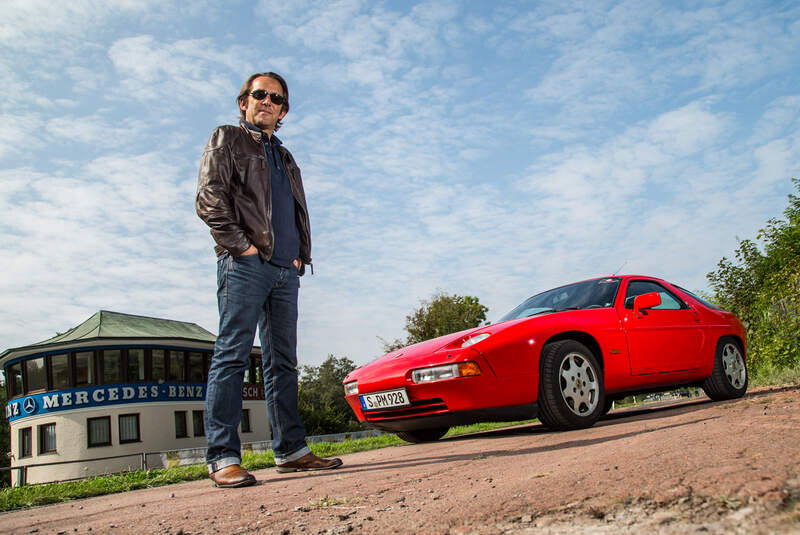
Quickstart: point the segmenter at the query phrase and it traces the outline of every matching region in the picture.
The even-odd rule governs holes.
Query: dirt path
[[[800,387],[754,391],[736,402],[711,402],[705,398],[643,409],[616,411],[591,429],[564,433],[550,433],[537,424],[428,443],[347,455],[342,469],[326,473],[278,474],[272,468],[256,472],[260,485],[243,489],[213,489],[207,480],[96,498],[0,515],[0,532],[16,534],[100,533],[195,534],[312,534],[325,533],[522,534],[613,533],[800,534]]]

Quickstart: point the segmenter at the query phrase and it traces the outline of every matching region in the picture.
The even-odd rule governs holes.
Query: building
[[[0,354],[0,362],[5,374],[8,399],[6,413],[10,423],[12,467],[27,467],[23,470],[12,470],[12,484],[51,482],[139,468],[144,465],[150,468],[162,466],[163,452],[205,447],[203,419],[207,374],[216,336],[195,324],[100,310],[86,321],[64,333],[32,345],[9,349]],[[243,442],[261,442],[270,438],[260,366],[260,350],[256,347],[252,353],[243,388],[244,399],[240,430]]]

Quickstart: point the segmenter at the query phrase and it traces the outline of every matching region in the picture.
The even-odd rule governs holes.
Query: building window
[[[140,382],[145,380],[145,358],[144,349],[127,349],[127,382]]]
[[[47,424],[38,426],[39,440],[39,454],[52,453],[56,452],[56,424],[54,423]]]
[[[140,441],[139,414],[126,414],[119,416],[119,440],[120,444]]]
[[[174,415],[175,423],[175,434],[176,438],[184,438],[188,437],[187,428],[186,411],[175,411]]]
[[[152,380],[157,382],[162,381],[166,381],[165,350],[161,349],[153,349],[151,355],[151,374]]]
[[[103,372],[103,384],[110,384],[122,382],[121,369],[121,350],[103,350],[101,353]]]
[[[242,411],[240,424],[241,428],[241,432],[246,433],[252,432],[250,421],[250,409],[243,409]]]
[[[94,352],[90,351],[85,351],[75,353],[76,386],[90,385],[95,384],[94,375],[95,375],[94,366]]]
[[[263,384],[262,364],[262,360],[261,355],[255,355],[255,384]]]
[[[189,383],[205,383],[206,381],[204,374],[204,357],[203,353],[197,352],[189,352]]]
[[[194,436],[205,436],[204,429],[204,416],[203,411],[192,411]]]
[[[40,357],[25,361],[25,372],[27,383],[27,392],[32,392],[47,389],[47,382],[44,357]]]
[[[9,398],[24,394],[23,393],[22,368],[19,362],[7,367],[6,369],[9,391]]]
[[[104,416],[106,417],[91,418],[87,419],[88,437],[88,447],[111,446],[110,416]]]
[[[185,381],[185,374],[184,351],[169,351],[169,373],[168,371],[169,381],[176,381],[180,382]]]
[[[71,387],[71,382],[69,364],[69,354],[59,354],[50,356],[51,380],[52,378],[51,389],[55,390],[59,390]]]
[[[262,380],[261,357],[260,355],[250,355],[250,365],[247,371],[245,381],[251,383],[257,384],[261,384]]]
[[[32,428],[30,427],[20,429],[18,434],[19,440],[19,458],[32,457]]]

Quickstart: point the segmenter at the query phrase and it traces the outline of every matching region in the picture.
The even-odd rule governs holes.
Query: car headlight
[[[357,381],[353,381],[344,384],[344,389],[346,397],[348,395],[358,394],[358,390]]]
[[[464,348],[472,345],[483,340],[484,340],[490,336],[490,333],[483,333],[473,336],[463,341],[461,347]]]
[[[476,362],[469,361],[454,364],[418,369],[412,371],[411,378],[413,383],[425,383],[439,381],[458,377],[477,376],[481,374],[481,370]]]

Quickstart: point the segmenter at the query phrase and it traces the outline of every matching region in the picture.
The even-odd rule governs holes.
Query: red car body
[[[437,439],[452,425],[485,421],[506,421],[539,417],[546,426],[559,430],[590,426],[609,409],[610,401],[635,393],[662,391],[686,385],[702,386],[714,400],[742,396],[747,386],[744,327],[734,315],[671,283],[652,277],[627,275],[593,279],[557,288],[530,298],[511,313],[511,319],[422,342],[386,354],[350,373],[344,380],[346,399],[360,421],[372,427],[397,433],[412,442]],[[524,308],[527,302],[570,303],[570,291],[581,303],[563,309],[553,306]],[[417,382],[434,372],[439,374],[430,382]],[[596,303],[591,298],[599,292],[603,294]]]

